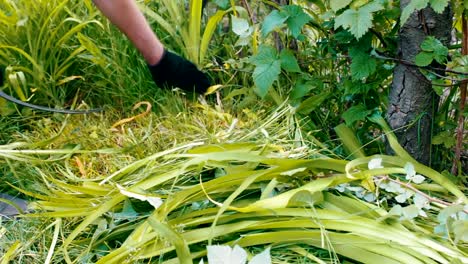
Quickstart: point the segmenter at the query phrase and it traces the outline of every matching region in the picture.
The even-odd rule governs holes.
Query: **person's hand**
[[[163,88],[164,86],[177,87],[189,92],[194,91],[201,94],[204,94],[210,86],[210,81],[206,75],[202,72],[191,62],[172,52],[165,50],[162,58],[159,63],[153,66],[149,65],[149,69],[152,75],[153,79],[157,86]]]

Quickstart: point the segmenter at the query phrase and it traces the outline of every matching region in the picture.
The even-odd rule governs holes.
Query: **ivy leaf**
[[[261,30],[263,37],[265,37],[271,32],[277,28],[283,25],[286,20],[288,19],[288,15],[284,13],[277,10],[273,10],[267,17],[266,16],[262,25],[262,29]]]
[[[294,38],[298,38],[304,25],[313,19],[307,14],[304,12],[302,7],[295,5],[289,5],[283,7],[283,11],[288,18],[287,18],[286,22],[290,30],[292,35]]]
[[[256,86],[256,90],[257,94],[261,97],[265,97],[268,92],[269,88],[272,86],[273,82],[277,80],[279,75],[281,71],[281,61],[278,57],[277,51],[272,47],[264,45],[259,47],[259,52],[254,56],[250,58],[250,62],[256,66],[253,75],[254,82]]]
[[[400,16],[401,25],[403,26],[414,11],[420,10],[424,8],[428,5],[429,1],[430,0],[413,0],[409,2],[409,3],[402,11],[401,18]]]
[[[449,4],[449,0],[429,0],[431,6],[434,11],[439,14],[443,12],[448,5]]]
[[[372,2],[367,4],[356,10],[350,9],[345,11],[335,19],[335,30],[341,26],[345,29],[349,29],[350,31],[355,37],[357,39],[361,38],[372,26],[373,17],[373,13],[383,9],[384,8],[380,3],[376,2]]]
[[[372,57],[367,53],[357,48],[353,48],[348,52],[352,59],[352,62],[350,66],[353,80],[360,80],[367,77],[372,74],[376,71],[377,64],[376,59]]]
[[[292,51],[285,49],[281,51],[280,57],[281,63],[281,67],[288,72],[301,72],[301,70],[298,64],[297,60],[292,52]]]
[[[330,6],[334,12],[336,12],[345,7],[349,5],[352,1],[353,0],[330,0]]]
[[[360,121],[365,120],[365,119],[372,111],[367,109],[364,105],[360,104],[361,105],[353,106],[347,110],[347,111],[342,114],[342,118],[344,119],[346,124],[349,126],[353,125],[356,121]]]

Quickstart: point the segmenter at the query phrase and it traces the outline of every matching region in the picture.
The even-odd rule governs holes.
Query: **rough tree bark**
[[[401,145],[416,159],[425,164],[429,164],[430,160],[432,124],[434,112],[437,110],[437,106],[439,99],[432,89],[431,82],[427,80],[417,67],[411,66],[401,63],[394,69],[394,76],[389,98],[389,105],[387,113],[387,120],[392,129],[397,129],[396,134]],[[438,39],[445,45],[449,44],[451,36],[453,12],[449,6],[442,14],[437,14],[430,8],[426,8],[420,11],[413,13],[405,24],[401,28],[399,34],[399,45],[398,56],[403,61],[413,62],[415,57],[420,51],[420,46],[426,37],[430,35],[434,36]],[[402,10],[411,0],[401,0],[400,5]]]

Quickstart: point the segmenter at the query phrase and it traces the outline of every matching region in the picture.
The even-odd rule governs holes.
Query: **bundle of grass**
[[[270,246],[274,262],[333,262],[438,263],[463,263],[468,261],[463,237],[457,236],[456,244],[433,235],[431,230],[439,224],[436,213],[450,204],[436,196],[438,192],[452,192],[443,196],[466,205],[466,197],[459,189],[440,174],[414,161],[394,145],[398,156],[359,157],[351,161],[328,155],[330,151],[311,144],[301,134],[289,107],[285,105],[270,113],[246,110],[237,116],[222,110],[222,105],[191,104],[176,98],[166,111],[156,114],[146,111],[123,119],[116,114],[69,117],[61,121],[45,119],[37,124],[36,132],[20,135],[25,143],[16,143],[4,146],[0,153],[19,180],[21,191],[35,200],[31,209],[36,211],[20,221],[2,224],[3,261],[31,262],[39,259],[46,263],[72,262],[96,263],[145,263],[153,261],[164,263],[192,263],[205,257],[206,246],[215,244],[238,245],[256,251]],[[413,186],[418,191],[432,195],[430,215],[427,219],[409,218],[391,211],[390,198],[385,205],[380,198],[368,203],[348,192],[340,192],[339,187],[348,184],[365,187],[366,192],[379,196],[379,182],[385,177],[395,181],[412,173],[411,169],[432,179],[432,191],[400,181],[401,185]],[[15,225],[28,225],[36,234],[20,233]],[[182,106],[190,111],[179,112],[177,108]]]

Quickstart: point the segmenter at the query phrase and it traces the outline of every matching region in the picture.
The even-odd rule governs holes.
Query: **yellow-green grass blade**
[[[179,233],[175,231],[170,227],[166,224],[160,222],[154,217],[149,217],[148,220],[149,225],[153,228],[153,230],[159,233],[166,239],[172,243],[175,248],[179,260],[181,264],[189,264],[193,263],[188,246],[185,241],[180,235]]]

